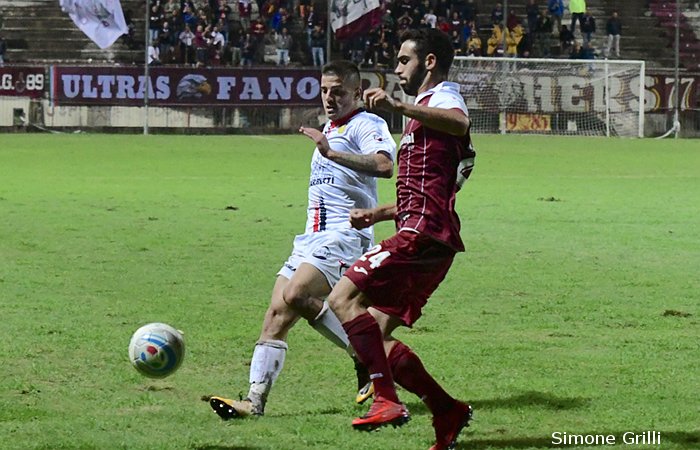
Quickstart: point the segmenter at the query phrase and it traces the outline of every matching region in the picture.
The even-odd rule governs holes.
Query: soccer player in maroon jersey
[[[391,336],[398,326],[411,326],[421,316],[421,309],[446,275],[457,252],[465,251],[459,234],[460,222],[455,210],[456,193],[471,172],[475,156],[470,139],[470,120],[458,84],[446,81],[454,56],[449,36],[435,29],[408,30],[402,37],[395,72],[405,93],[416,97],[415,105],[404,103],[380,89],[366,90],[363,97],[366,108],[400,113],[409,118],[399,148],[396,204],[352,211],[350,220],[354,227],[361,228],[385,220],[395,220],[398,233],[369,250],[347,270],[328,298],[331,307],[341,322],[358,357],[369,369],[375,392],[374,402],[366,415],[353,420],[353,427],[360,430],[372,430],[388,424],[398,426],[408,421],[409,413],[396,394],[394,381],[423,400],[433,415],[436,443],[430,450],[453,449],[458,436],[471,418],[473,408],[449,395],[426,370],[418,357],[408,346]]]

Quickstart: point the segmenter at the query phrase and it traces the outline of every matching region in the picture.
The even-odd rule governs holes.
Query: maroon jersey
[[[397,229],[412,230],[427,235],[457,251],[464,251],[464,246],[459,234],[460,230],[460,221],[455,209],[456,193],[464,180],[458,181],[458,170],[463,177],[468,177],[472,167],[475,154],[471,145],[469,134],[459,137],[436,131],[426,127],[419,121],[412,119],[408,121],[400,143],[398,162],[397,189],[397,210],[396,219]],[[444,82],[418,96],[415,104],[448,109],[458,109],[467,114],[467,109],[456,83]]]

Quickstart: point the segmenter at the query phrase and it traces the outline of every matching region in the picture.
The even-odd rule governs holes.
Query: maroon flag
[[[331,8],[330,15],[331,27],[335,34],[336,39],[343,40],[365,33],[372,28],[380,25],[383,14],[379,0],[331,0],[330,4]]]

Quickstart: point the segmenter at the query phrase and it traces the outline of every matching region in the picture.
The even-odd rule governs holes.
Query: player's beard
[[[421,62],[419,66],[416,70],[406,81],[406,83],[401,86],[403,91],[407,95],[411,96],[415,96],[418,94],[418,90],[425,80],[428,71],[427,70],[424,62]]]

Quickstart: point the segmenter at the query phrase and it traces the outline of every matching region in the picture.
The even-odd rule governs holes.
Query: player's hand
[[[352,227],[356,229],[362,229],[370,226],[375,223],[374,209],[351,209],[350,214],[350,222]]]
[[[398,101],[391,97],[387,92],[380,88],[371,88],[363,92],[363,99],[365,107],[370,110],[382,110],[390,112],[393,112],[396,107]]]
[[[314,128],[301,126],[298,131],[311,139],[315,142],[317,148],[323,157],[327,157],[330,150],[331,150],[327,139],[324,134],[320,131]]]

